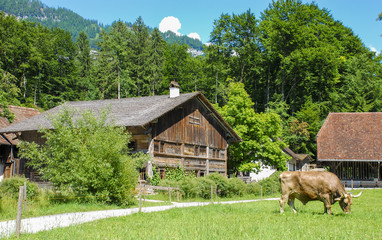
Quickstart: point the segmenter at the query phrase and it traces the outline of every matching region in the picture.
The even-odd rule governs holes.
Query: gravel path
[[[131,208],[129,209],[108,210],[85,212],[81,212],[62,214],[45,216],[25,219],[22,219],[21,228],[21,233],[35,233],[41,231],[48,230],[59,227],[65,227],[76,224],[79,224],[105,218],[113,217],[117,217],[129,215],[138,212],[140,208]],[[192,202],[182,203],[172,202],[172,205],[162,206],[146,207],[142,208],[142,212],[152,212],[163,211],[175,208],[189,207],[196,206],[203,206],[211,204],[210,202]],[[0,222],[0,238],[9,236],[15,232],[16,226],[16,220],[9,220],[11,221]],[[228,204],[243,203],[261,201],[259,198],[255,200],[229,201],[223,202],[215,202],[215,204]],[[277,200],[280,198],[269,198],[264,200]]]

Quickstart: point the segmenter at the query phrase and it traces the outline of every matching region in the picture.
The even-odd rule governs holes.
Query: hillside
[[[5,13],[14,15],[22,19],[40,23],[44,26],[57,28],[56,27],[69,31],[72,35],[75,40],[81,31],[85,31],[91,40],[94,41],[102,30],[103,26],[99,24],[96,20],[91,20],[85,19],[79,15],[70,10],[63,8],[57,8],[57,9],[48,7],[44,4],[37,0],[2,0],[0,3],[0,11],[4,11]]]
[[[101,24],[96,20],[89,20],[70,10],[65,8],[52,8],[47,6],[38,0],[0,0],[0,11],[3,11],[7,14],[11,14],[22,19],[40,23],[44,26],[63,29],[70,32],[75,40],[81,31],[85,31],[89,37],[92,47],[96,48],[96,42],[102,30],[108,27]],[[198,40],[193,39],[186,36],[177,36],[171,33],[162,33],[162,37],[169,43],[184,43],[189,45],[190,47],[200,51],[203,49],[203,44]],[[127,23],[128,26],[132,26],[132,23]],[[150,33],[153,29],[149,27]]]

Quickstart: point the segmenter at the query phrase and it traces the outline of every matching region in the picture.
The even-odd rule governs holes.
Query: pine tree
[[[132,80],[136,83],[137,89],[137,93],[136,91],[137,96],[146,95],[150,95],[151,89],[149,82],[149,73],[150,75],[149,66],[149,35],[147,26],[144,23],[141,17],[139,17],[133,25],[132,29],[134,33],[133,40],[132,48],[133,52],[132,57],[133,58],[132,63]]]
[[[151,94],[154,95],[158,92],[158,89],[162,82],[163,78],[164,55],[166,43],[161,36],[159,31],[156,27],[151,34],[150,43],[149,53],[150,55],[148,60],[150,68],[150,73],[149,80],[151,87]]]

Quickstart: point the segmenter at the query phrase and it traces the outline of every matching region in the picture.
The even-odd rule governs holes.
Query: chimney
[[[170,86],[170,98],[175,98],[179,96],[180,95],[180,91],[179,88],[180,90],[179,84],[175,81],[171,81]]]

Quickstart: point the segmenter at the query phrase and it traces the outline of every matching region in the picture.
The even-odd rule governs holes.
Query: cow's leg
[[[295,198],[294,197],[290,197],[288,201],[288,204],[292,209],[294,213],[298,213],[297,212],[295,208],[294,203]]]
[[[331,204],[329,198],[329,196],[325,197],[322,199],[324,204],[324,214],[328,213],[328,211],[330,215],[334,215],[333,214],[331,210]]]
[[[280,212],[281,214],[284,213],[284,208],[285,204],[288,200],[289,197],[288,194],[282,194],[282,195],[279,201],[280,205]]]

